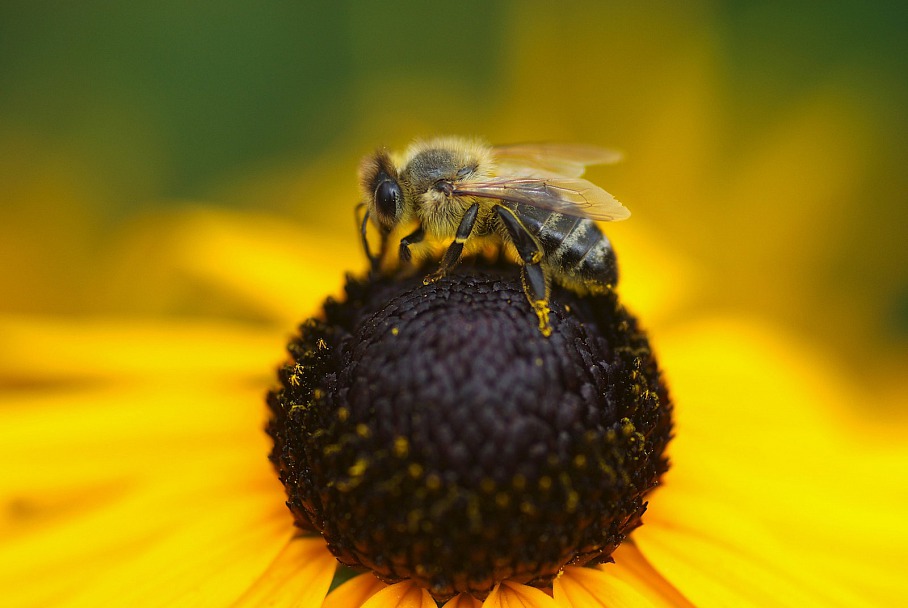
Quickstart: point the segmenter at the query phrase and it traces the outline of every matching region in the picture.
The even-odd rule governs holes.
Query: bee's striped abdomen
[[[562,274],[589,287],[600,286],[613,286],[617,281],[617,268],[615,258],[609,241],[592,220],[550,211],[526,205],[516,205],[513,209],[524,226],[542,245],[547,264],[556,271],[556,277]]]

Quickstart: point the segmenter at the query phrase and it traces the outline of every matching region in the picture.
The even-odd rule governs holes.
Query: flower
[[[565,565],[601,564],[641,521],[647,496],[667,467],[664,451],[671,432],[671,403],[645,336],[613,293],[582,298],[557,286],[552,297],[552,333],[543,335],[525,298],[517,265],[508,262],[490,264],[479,259],[426,286],[421,276],[432,269],[347,280],[344,302],[327,301],[323,318],[306,321],[288,347],[292,358],[280,371],[281,386],[268,394],[272,417],[267,428],[275,443],[271,456],[285,487],[297,527],[322,534],[340,563],[369,570],[386,582],[413,581],[442,601],[462,592],[483,599],[503,580],[548,588]]]
[[[341,607],[434,606],[427,593],[405,581],[387,587],[366,573],[330,589],[337,565],[321,539],[295,536],[280,486],[268,464],[260,396],[270,383],[268,363],[280,352],[286,327],[194,320],[153,321],[75,320],[4,316],[0,321],[2,402],[0,495],[4,509],[0,581],[10,605],[283,605]],[[676,404],[676,436],[668,448],[674,466],[651,497],[644,523],[613,555],[615,563],[593,568],[566,568],[550,594],[521,584],[503,583],[484,601],[486,606],[576,607],[629,605],[895,605],[907,598],[903,573],[906,528],[902,521],[905,496],[903,426],[886,428],[849,407],[866,389],[825,363],[823,354],[771,327],[736,317],[705,317],[662,328],[654,340]],[[256,240],[255,218],[198,214],[184,240],[196,249],[221,243],[203,259],[246,263],[245,271],[231,273],[213,263],[203,276],[213,283],[221,272],[230,279],[219,292],[234,290],[247,303],[259,297],[263,308],[304,316],[340,274],[326,263],[321,280],[291,281],[298,257],[287,259],[268,239]],[[199,256],[187,256],[181,269],[202,273]],[[446,606],[479,606],[477,601],[457,595]],[[275,263],[253,268],[248,262],[270,258]],[[288,242],[312,242],[304,232]]]

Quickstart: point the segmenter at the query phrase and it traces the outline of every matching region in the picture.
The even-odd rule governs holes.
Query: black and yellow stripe
[[[544,252],[547,265],[554,270],[554,277],[557,281],[560,275],[590,287],[604,287],[614,285],[617,281],[617,268],[615,258],[609,241],[594,222],[588,219],[563,214],[531,206],[512,203],[509,207],[516,215],[524,227],[540,244]]]

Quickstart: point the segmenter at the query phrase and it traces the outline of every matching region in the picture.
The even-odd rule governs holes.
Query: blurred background
[[[260,273],[271,245],[316,253],[284,263],[304,270],[286,280],[304,281],[311,264],[338,277],[318,292],[335,291],[342,271],[364,269],[352,216],[358,159],[378,146],[403,147],[414,137],[441,134],[477,135],[497,144],[541,140],[589,142],[621,149],[625,162],[592,170],[590,176],[633,210],[631,221],[606,227],[622,262],[622,290],[657,336],[660,327],[708,315],[750,317],[798,336],[867,387],[890,386],[908,371],[908,116],[908,4],[896,1],[772,2],[495,2],[464,0],[435,8],[414,0],[367,2],[226,2],[80,3],[5,0],[0,12],[0,314],[23,316],[214,317],[269,322],[255,302],[238,302],[227,289],[192,272],[187,257],[200,260],[227,278]],[[298,318],[311,314],[310,304],[299,304]]]

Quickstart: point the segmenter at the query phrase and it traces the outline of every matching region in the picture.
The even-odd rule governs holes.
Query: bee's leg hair
[[[537,315],[540,332],[548,338],[552,331],[549,321],[549,280],[540,263],[543,257],[542,247],[539,243],[520,221],[513,211],[498,204],[494,209],[511,237],[519,256],[524,263],[522,267],[522,283],[525,295]]]
[[[436,281],[443,277],[447,272],[457,264],[463,251],[464,245],[473,229],[478,213],[479,207],[479,203],[474,203],[465,213],[459,225],[456,233],[454,242],[451,243],[442,259],[438,270],[425,278],[423,283],[428,284]]]
[[[407,263],[411,261],[411,257],[410,246],[422,242],[425,237],[425,231],[421,225],[411,233],[403,237],[400,242],[399,251],[399,257],[401,261]]]

